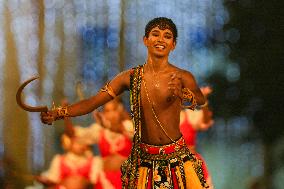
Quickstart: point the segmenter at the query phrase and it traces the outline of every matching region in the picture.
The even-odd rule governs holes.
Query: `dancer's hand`
[[[178,98],[182,99],[182,88],[181,75],[177,72],[175,72],[171,74],[171,79],[168,84],[168,88],[171,92],[172,90],[173,97],[180,97]]]
[[[56,116],[57,114],[56,110],[49,110],[46,112],[41,112],[40,116],[41,118],[42,123],[50,125],[52,125],[52,123],[56,120]]]
[[[207,96],[211,94],[213,90],[212,87],[208,86],[203,86],[205,87],[201,87],[200,89],[202,93],[205,97],[209,97]]]

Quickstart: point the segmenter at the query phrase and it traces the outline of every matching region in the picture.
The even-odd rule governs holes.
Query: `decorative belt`
[[[142,151],[142,152],[154,155],[155,154],[163,155],[164,154],[168,154],[180,151],[182,148],[186,147],[186,145],[185,141],[183,137],[182,137],[179,139],[174,143],[173,143],[166,145],[159,146],[155,145],[145,144],[147,143],[142,143],[141,142],[140,147]]]

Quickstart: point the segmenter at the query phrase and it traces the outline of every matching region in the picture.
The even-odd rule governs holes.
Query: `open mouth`
[[[155,48],[163,50],[164,48],[165,50],[165,46],[163,45],[155,45]]]

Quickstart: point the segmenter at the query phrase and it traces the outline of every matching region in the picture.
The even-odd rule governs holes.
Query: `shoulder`
[[[117,77],[124,78],[129,78],[131,71],[131,69],[128,69],[130,70],[126,70],[121,72],[117,75]]]
[[[137,70],[141,70],[143,67],[143,65],[138,65],[138,66],[130,68],[130,69],[123,71],[119,74],[118,75],[126,76],[130,76],[132,74]]]
[[[171,72],[178,72],[178,73],[183,75],[181,76],[193,77],[193,74],[189,71],[178,67],[172,64],[170,64],[171,70]]]
[[[182,77],[182,78],[187,79],[194,79],[194,78],[193,74],[189,71],[182,69],[180,69],[180,73]]]
[[[56,165],[54,164],[59,164],[60,161],[62,161],[60,160],[64,158],[64,155],[58,154],[57,154],[52,158],[51,163],[51,164]]]
[[[179,69],[180,77],[181,77],[182,85],[185,87],[191,88],[195,88],[196,83],[194,75],[189,71],[183,69]]]
[[[178,74],[181,78],[183,82],[185,82],[194,81],[195,79],[193,75],[190,71],[183,69],[182,69],[171,64],[170,63],[171,67],[171,72],[177,72]]]

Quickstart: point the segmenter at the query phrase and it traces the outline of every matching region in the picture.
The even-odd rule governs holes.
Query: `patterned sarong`
[[[168,145],[158,146],[150,145],[143,143],[140,144],[141,150],[141,161],[140,165],[138,169],[138,180],[137,189],[203,189],[202,185],[200,181],[204,179],[202,173],[201,168],[202,162],[195,157],[188,149],[183,138],[181,138],[174,143]]]

